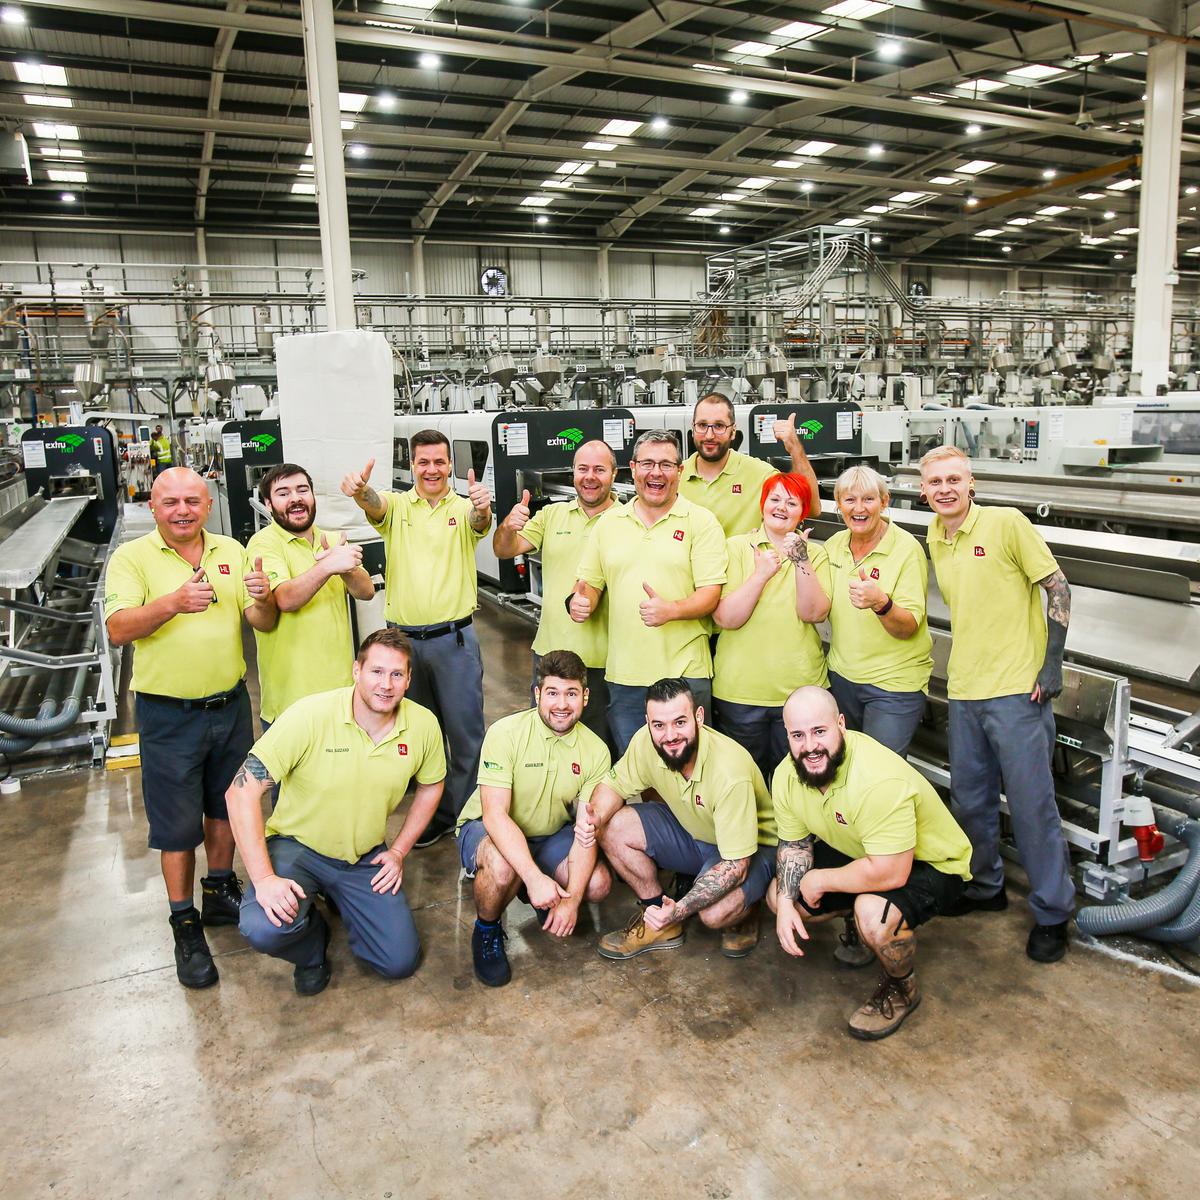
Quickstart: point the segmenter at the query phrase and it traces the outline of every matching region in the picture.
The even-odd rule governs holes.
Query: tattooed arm
[[[808,940],[808,935],[796,904],[804,877],[813,869],[814,838],[810,835],[802,839],[793,841],[780,840],[777,850],[776,879],[777,896],[776,907],[776,933],[781,946],[792,958],[804,956],[798,940]]]
[[[251,752],[237,772],[226,794],[229,821],[238,848],[260,905],[275,926],[293,922],[299,910],[299,901],[305,899],[305,893],[295,881],[276,875],[266,847],[262,806],[262,799],[275,783],[265,765]]]
[[[644,915],[647,924],[654,929],[662,929],[668,925],[680,922],[715,903],[744,883],[749,871],[750,858],[732,860],[720,859],[697,877],[692,888],[681,900],[676,902],[665,896],[661,905],[647,908]]]
[[[1047,644],[1044,662],[1038,674],[1031,698],[1035,702],[1049,702],[1063,690],[1062,666],[1071,609],[1071,595],[1069,585],[1062,571],[1058,570],[1038,583],[1048,594],[1047,619]]]
[[[815,624],[827,618],[831,605],[831,599],[826,593],[814,569],[809,554],[809,531],[801,529],[786,536],[784,543],[784,551],[795,568],[796,600],[796,611],[800,621]]]

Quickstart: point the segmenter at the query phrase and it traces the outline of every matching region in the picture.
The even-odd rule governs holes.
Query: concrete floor
[[[1198,989],[1076,947],[1060,965],[1034,966],[1021,953],[1029,915],[1020,901],[1008,913],[937,922],[920,936],[924,1005],[892,1040],[868,1046],[846,1036],[843,1019],[873,987],[873,973],[835,970],[830,929],[817,933],[807,962],[787,961],[768,928],[757,951],[741,963],[721,958],[714,934],[691,928],[684,949],[614,965],[595,955],[596,933],[623,921],[632,906],[623,887],[564,945],[539,932],[528,908],[514,903],[507,918],[515,982],[491,992],[473,980],[469,943],[474,914],[451,841],[412,856],[405,877],[427,958],[412,980],[387,984],[356,965],[335,925],[332,985],[313,1000],[294,995],[289,966],[248,952],[234,928],[210,933],[222,981],[208,992],[186,992],[176,983],[157,857],[146,850],[138,771],[67,774],[26,783],[20,796],[0,800],[0,907],[4,1197],[488,1197],[710,1199],[730,1197],[1160,1197],[1194,1195],[1200,1168]],[[525,702],[529,631],[519,620],[482,614],[489,721]]]

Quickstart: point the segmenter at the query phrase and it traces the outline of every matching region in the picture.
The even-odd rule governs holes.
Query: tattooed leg
[[[887,975],[897,980],[913,974],[916,944],[915,932],[906,925],[902,913],[881,896],[863,893],[856,900],[854,910],[856,924],[863,942],[873,950]]]

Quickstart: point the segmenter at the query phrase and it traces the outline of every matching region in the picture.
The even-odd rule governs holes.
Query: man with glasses
[[[580,560],[577,583],[566,604],[572,619],[581,623],[593,619],[603,593],[608,592],[608,656],[605,673],[609,691],[609,725],[618,755],[623,754],[635,732],[645,723],[646,689],[659,678],[685,678],[698,704],[710,708],[712,667],[706,618],[716,607],[726,575],[725,537],[719,522],[708,510],[679,496],[680,452],[672,434],[662,429],[643,432],[635,444],[631,464],[637,497],[630,505],[611,507],[598,520]]]
[[[760,522],[759,498],[763,483],[777,472],[769,461],[751,457],[732,449],[736,431],[733,403],[721,392],[710,392],[697,402],[693,415],[693,436],[697,450],[684,464],[678,490],[687,499],[710,510],[720,523],[727,538],[755,530]],[[794,413],[788,420],[776,420],[772,432],[791,457],[791,472],[807,479],[810,489],[810,507],[807,515],[814,517],[821,512],[817,479],[796,429],[796,417]]]

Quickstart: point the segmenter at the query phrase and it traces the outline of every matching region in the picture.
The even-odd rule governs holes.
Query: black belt
[[[183,698],[158,694],[140,693],[141,698],[181,709],[185,711],[200,710],[204,711],[219,710],[239,699],[245,689],[244,681],[240,681],[233,689],[206,697],[194,698]]]
[[[409,628],[398,626],[405,635],[411,639],[419,641],[431,640],[452,633],[457,633],[472,624],[473,618],[469,616],[466,618],[438,626],[423,628]]]

